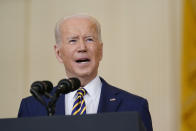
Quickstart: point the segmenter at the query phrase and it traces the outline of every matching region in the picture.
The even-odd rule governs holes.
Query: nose
[[[86,43],[82,40],[80,40],[79,45],[78,52],[87,52],[87,50]]]

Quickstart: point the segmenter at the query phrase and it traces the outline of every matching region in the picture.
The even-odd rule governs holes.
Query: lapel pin
[[[110,100],[111,102],[116,100],[116,98],[111,98]]]

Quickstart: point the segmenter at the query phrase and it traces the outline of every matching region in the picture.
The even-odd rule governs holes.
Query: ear
[[[100,52],[100,62],[102,60],[103,54],[103,43],[100,43],[100,50],[99,48]]]
[[[60,45],[55,44],[54,47],[55,54],[57,59],[60,63],[63,63],[62,55],[60,51]]]

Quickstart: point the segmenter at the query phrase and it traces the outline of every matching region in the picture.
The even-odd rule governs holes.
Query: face
[[[56,54],[56,56],[59,61],[59,62],[63,63],[68,77],[89,78],[93,78],[97,75],[99,63],[102,58],[102,43],[100,43],[98,39],[98,35],[95,23],[91,20],[86,18],[71,18],[67,20],[66,20],[62,23],[60,27],[61,35],[61,41],[63,41],[59,44],[56,44],[54,47]]]

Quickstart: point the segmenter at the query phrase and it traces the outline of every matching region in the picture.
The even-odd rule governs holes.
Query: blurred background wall
[[[30,95],[29,91],[31,83],[37,80],[51,80],[55,86],[61,78],[66,77],[63,65],[59,64],[55,57],[53,49],[54,42],[54,27],[57,20],[64,16],[71,15],[77,13],[86,13],[95,17],[100,21],[102,28],[102,34],[104,46],[104,53],[100,68],[100,76],[104,77],[108,82],[125,90],[147,98],[149,102],[149,108],[152,116],[153,126],[155,131],[176,131],[180,129],[180,72],[182,19],[183,13],[182,4],[182,0],[80,0],[17,0],[0,0],[0,78],[1,88],[0,95],[0,118],[16,117],[20,103],[22,98]]]

